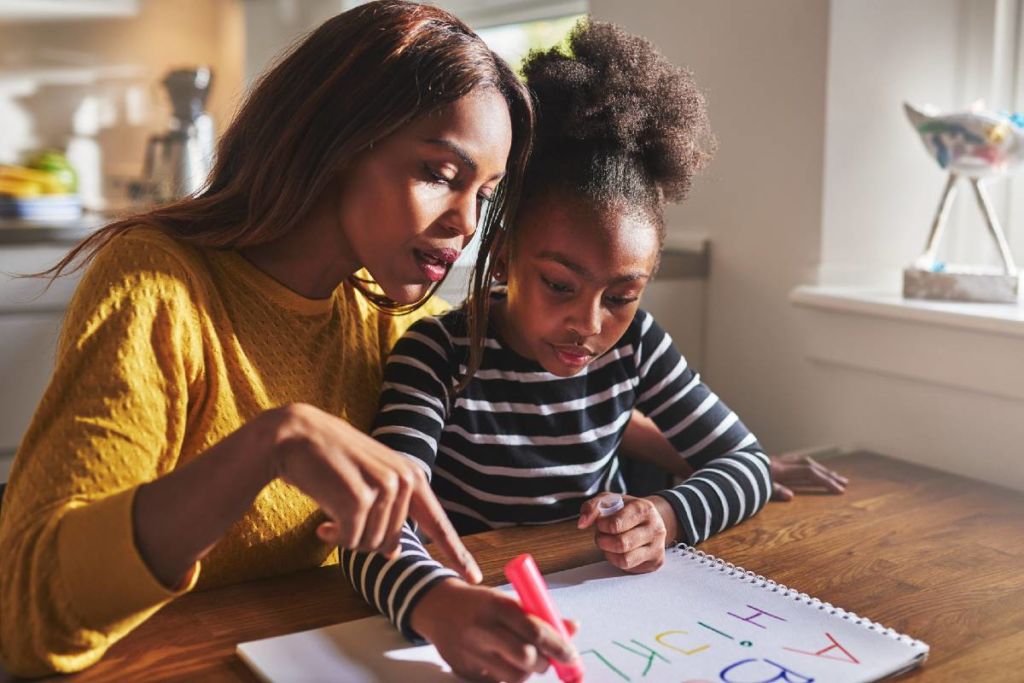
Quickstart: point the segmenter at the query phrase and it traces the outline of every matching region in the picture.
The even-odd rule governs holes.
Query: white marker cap
[[[597,505],[599,516],[605,517],[613,514],[624,508],[624,501],[621,495],[617,494],[607,494],[600,498]]]

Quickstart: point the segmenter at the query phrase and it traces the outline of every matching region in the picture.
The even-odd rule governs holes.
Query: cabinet
[[[65,309],[78,280],[78,274],[60,278],[47,290],[43,279],[18,279],[15,274],[39,271],[51,266],[63,256],[71,245],[67,242],[6,244],[0,239],[0,482],[5,481],[14,454],[49,380],[53,365],[57,338]],[[5,236],[0,228],[0,238]]]
[[[8,22],[17,21],[61,21],[116,17],[126,17],[138,14],[139,8],[139,0],[4,0],[0,5],[0,21]]]

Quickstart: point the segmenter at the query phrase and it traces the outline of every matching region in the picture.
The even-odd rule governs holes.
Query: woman
[[[509,68],[460,21],[436,8],[391,0],[360,6],[325,23],[263,78],[224,136],[208,189],[200,195],[106,227],[85,241],[50,273],[57,276],[78,257],[92,259],[66,315],[55,372],[16,458],[0,517],[0,653],[13,673],[32,675],[85,668],[166,602],[195,587],[205,588],[337,561],[332,546],[396,553],[402,522],[410,515],[437,539],[466,578],[479,582],[479,570],[460,542],[417,467],[363,434],[374,414],[384,353],[416,315],[394,318],[421,308],[474,231],[485,204],[481,254],[486,254],[497,224],[512,212],[533,128],[528,95]],[[491,279],[481,262],[473,286]],[[485,323],[486,309],[475,310],[477,330]]]

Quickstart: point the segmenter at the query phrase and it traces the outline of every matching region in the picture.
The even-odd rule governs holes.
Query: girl
[[[0,515],[0,651],[7,670],[24,676],[83,669],[167,602],[184,592],[335,562],[334,545],[393,553],[407,515],[436,535],[468,582],[480,575],[417,468],[362,432],[370,427],[385,354],[405,324],[392,316],[421,307],[476,228],[482,204],[491,204],[482,232],[485,251],[493,239],[493,227],[513,206],[533,129],[529,95],[508,66],[459,20],[431,6],[386,0],[358,7],[325,23],[262,79],[221,141],[210,185],[199,196],[105,227],[54,268],[59,274],[80,254],[94,257],[67,312],[54,375],[16,457]],[[480,326],[482,307],[469,315]]]
[[[493,251],[496,279],[507,284],[490,292],[491,324],[480,355],[476,357],[463,310],[414,323],[389,357],[373,436],[421,465],[460,534],[515,524],[538,524],[578,518],[580,528],[595,527],[595,540],[609,561],[628,572],[654,571],[663,563],[666,544],[683,541],[694,545],[758,512],[772,492],[768,460],[755,438],[686,364],[666,334],[638,303],[656,269],[664,236],[663,203],[682,198],[707,154],[701,148],[708,135],[704,102],[689,74],[667,63],[648,43],[607,24],[583,22],[570,35],[567,55],[557,48],[530,56],[523,69],[538,111],[538,127],[525,181],[522,207],[503,242]],[[545,668],[547,657],[572,659],[572,647],[534,625],[526,628],[513,620],[522,612],[511,598],[493,589],[468,585],[428,556],[411,529],[406,527],[398,559],[347,551],[340,560],[354,587],[410,637],[432,641],[457,673],[474,679],[516,681]],[[616,452],[634,407],[651,418],[673,446],[675,461],[695,472],[684,484],[645,498],[628,497],[620,513],[597,519],[601,492],[625,493]]]

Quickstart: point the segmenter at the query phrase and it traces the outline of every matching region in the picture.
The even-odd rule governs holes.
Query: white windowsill
[[[848,286],[804,285],[793,290],[790,295],[790,301],[799,306],[829,311],[850,313],[955,328],[1015,336],[1024,336],[1024,307],[1021,303],[1013,304],[995,304],[905,299],[898,293]]]
[[[910,381],[922,386],[938,386],[1024,402],[1024,364],[1020,363],[1021,339],[1024,335],[1024,307],[1020,304],[978,304],[908,300],[897,294],[856,286],[800,286],[790,293],[791,302],[803,310],[800,326],[805,356],[812,363],[837,369],[864,372]]]

